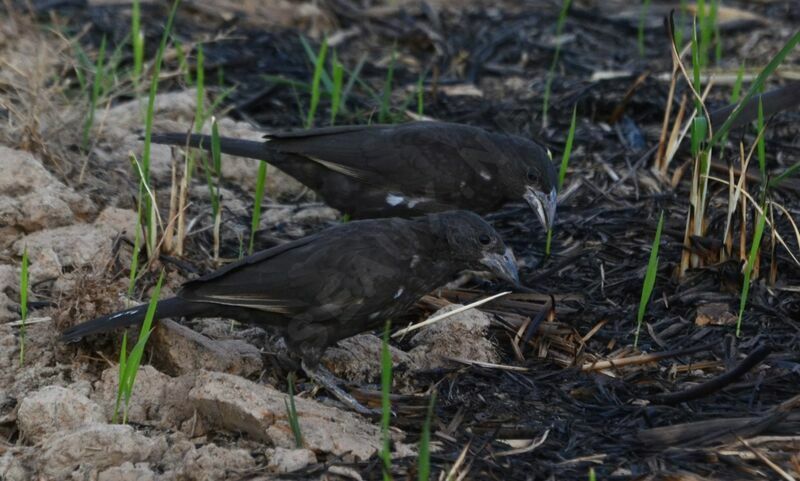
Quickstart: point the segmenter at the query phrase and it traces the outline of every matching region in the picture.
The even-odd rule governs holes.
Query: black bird
[[[317,363],[325,349],[340,340],[377,327],[408,310],[422,296],[447,282],[463,270],[489,270],[500,277],[518,285],[517,268],[513,254],[493,228],[473,212],[451,211],[410,219],[393,218],[349,222],[307,237],[257,253],[183,285],[175,297],[159,301],[155,313],[155,319],[170,317],[226,317],[253,324],[272,326],[282,333],[291,351],[299,353],[306,371],[344,401],[355,407],[354,400],[338,389]],[[79,324],[64,331],[61,340],[73,343],[84,336],[143,322],[148,306],[144,304],[139,306]]]
[[[494,211],[508,201],[526,199],[547,229],[553,224],[556,207],[556,171],[546,149],[533,141],[517,136],[493,133],[478,127],[442,122],[413,122],[399,125],[359,125],[321,128],[285,133],[266,134],[264,142],[221,138],[222,153],[264,160],[278,167],[319,194],[325,202],[353,218],[405,217],[456,209],[466,209],[481,214]],[[187,145],[210,149],[210,136],[179,133],[152,134],[152,142],[173,145]]]

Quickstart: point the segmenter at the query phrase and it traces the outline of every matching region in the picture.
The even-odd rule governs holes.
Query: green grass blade
[[[101,89],[98,98],[106,98],[111,90],[111,87],[115,85],[120,77],[118,73],[119,67],[123,59],[124,52],[124,48],[129,44],[130,34],[129,32],[116,46],[109,57],[108,55],[104,67],[104,74]]]
[[[644,57],[645,53],[645,46],[644,42],[645,32],[645,23],[650,4],[650,0],[644,0],[640,11],[640,15],[638,27],[638,32],[637,36],[639,53],[640,57]]]
[[[700,92],[702,91],[701,78],[701,70],[703,66],[701,58],[701,47],[698,39],[696,30],[697,20],[693,24],[693,30],[691,47],[692,63],[692,81],[695,91]],[[699,112],[703,111],[701,99],[694,96],[695,109]],[[698,12],[701,10],[698,2]]]
[[[734,103],[738,102],[741,94],[741,89],[743,84],[744,72],[745,68],[743,63],[739,65],[737,72],[737,76],[731,94],[730,103]]]
[[[433,390],[429,404],[419,443],[418,456],[418,481],[429,481],[430,477],[430,437],[432,420],[436,398],[436,391]]]
[[[312,65],[315,65],[315,69],[316,71],[316,66],[320,61],[318,53],[315,53],[308,41],[301,35],[299,38],[302,45]],[[330,77],[326,71],[323,68],[320,72],[320,80],[326,91],[331,92],[333,89],[333,83]],[[327,49],[327,39],[323,39],[323,43],[325,43]],[[322,62],[324,65],[324,58]]]
[[[757,155],[762,182],[766,181],[766,160],[765,139],[765,135],[759,135],[757,143]],[[764,132],[765,123],[762,99],[759,97],[757,123],[757,132]]]
[[[125,331],[123,335],[122,345],[120,350],[118,376],[118,387],[114,410],[111,423],[116,425],[119,414],[119,410],[122,401],[125,395],[125,384],[123,381],[126,373],[127,357],[127,331]]]
[[[558,189],[561,190],[564,182],[572,150],[576,126],[576,114],[577,104],[573,108],[570,126],[560,166],[558,182]]]
[[[574,105],[570,126],[561,161],[559,172],[558,183],[557,187],[559,191],[561,190],[565,179],[572,150],[576,126],[576,113],[577,105]],[[548,229],[545,248],[545,255],[549,256],[551,252],[552,232],[552,228]]]
[[[357,83],[365,85],[360,79],[360,74],[367,59],[367,54],[363,54],[356,66],[352,71],[348,71],[343,65],[344,72],[348,74],[348,81],[343,90],[341,104],[343,108],[347,106],[347,101],[354,85]],[[375,92],[367,85],[367,91],[372,93],[370,95],[376,96]]]
[[[552,235],[553,231],[551,227],[547,232],[545,248],[545,256],[550,256],[551,252]]]
[[[741,330],[741,326],[744,312],[749,294],[750,285],[750,281],[754,264],[759,251],[765,225],[766,215],[766,202],[764,202],[758,218],[744,274],[744,278],[740,296],[740,305],[736,328],[736,336],[739,337]]]
[[[259,164],[258,176],[254,201],[253,213],[251,221],[251,229],[248,250],[248,254],[252,254],[254,249],[254,244],[255,234],[259,227],[263,199],[264,195],[268,164],[262,161]]]
[[[720,0],[712,0],[711,15],[711,26],[713,30],[713,41],[715,45],[715,63],[720,64],[722,57],[722,40],[719,19],[719,8]]]
[[[28,314],[28,302],[29,280],[28,266],[29,262],[27,247],[24,247],[21,267],[20,280],[20,311],[21,315],[20,334],[19,365],[22,366],[24,362],[25,351],[26,322]]]
[[[221,177],[221,143],[219,131],[218,127],[218,123],[215,119],[212,123],[211,149],[214,168],[214,173],[217,177]]]
[[[384,481],[391,480],[391,456],[390,435],[389,430],[391,415],[391,402],[390,398],[392,381],[392,363],[391,354],[389,348],[389,339],[391,322],[387,321],[384,331],[381,352],[381,404],[382,408],[381,421],[381,428],[383,444],[380,456],[383,461],[383,477]]]
[[[206,114],[204,109],[205,99],[205,93],[204,52],[202,44],[198,44],[197,48],[196,69],[196,77],[195,81],[197,98],[196,96],[195,126],[195,130],[199,132],[206,120]]]
[[[91,130],[93,126],[95,115],[95,111],[97,107],[97,103],[104,80],[104,63],[106,47],[106,37],[103,36],[94,69],[92,88],[90,95],[90,99],[89,110],[86,121],[84,125],[82,143],[82,149],[85,153],[88,147]]]
[[[674,39],[676,48],[678,52],[681,52],[683,47],[683,38],[685,21],[687,6],[687,0],[680,0],[679,4],[678,15],[678,20],[674,30]]]
[[[543,99],[542,120],[544,125],[546,125],[548,117],[549,101],[551,93],[552,83],[554,78],[555,70],[558,64],[560,52],[560,42],[557,42],[556,44],[552,62],[546,78],[545,89]],[[557,40],[561,36],[570,6],[572,0],[563,0],[556,27],[556,36]]]
[[[153,74],[151,79],[148,102],[145,121],[144,147],[142,157],[142,163],[145,179],[149,184],[150,151],[154,112],[155,104],[155,100],[158,88],[158,83],[163,57],[167,42],[170,36],[175,16],[180,0],[175,0],[168,17],[167,21],[156,56],[153,68]]]
[[[755,94],[763,89],[764,84],[766,80],[777,68],[800,41],[800,30],[793,35],[776,55],[771,60],[765,68],[760,72],[744,97],[718,130],[716,129],[710,143],[714,145],[728,132],[736,119],[744,107]]]
[[[221,142],[217,123],[215,119],[212,119],[211,151],[212,155],[212,160],[210,165],[204,161],[204,168],[211,199],[213,217],[216,219],[220,209],[219,188],[219,182],[221,174]],[[215,184],[213,177],[215,176],[217,180]]]
[[[24,247],[21,266],[20,287],[20,306],[21,318],[23,321],[27,319],[28,309],[28,301],[29,279],[28,269],[29,259],[27,247]]]
[[[390,121],[390,107],[394,72],[397,55],[396,44],[392,52],[391,62],[389,66],[384,84],[379,113],[379,123],[385,123]]]
[[[299,422],[299,417],[296,408],[294,396],[294,377],[293,373],[290,373],[287,379],[289,398],[288,402],[284,398],[284,402],[287,412],[288,420],[295,439],[295,445],[298,449],[303,448],[304,443]]]
[[[178,59],[178,71],[182,73],[182,75],[184,82],[187,86],[191,86],[193,83],[193,81],[188,63],[187,55],[186,50],[184,46],[179,39],[173,37],[172,40],[175,47],[176,54]]]
[[[278,75],[273,75],[265,74],[261,76],[265,81],[281,85],[289,86],[301,91],[311,92],[311,84],[307,82],[304,82],[293,79],[289,79]]]
[[[144,142],[142,156],[143,185],[149,190],[150,182],[150,162],[151,142],[155,104],[162,61],[167,42],[170,36],[174,19],[180,0],[175,0],[168,17],[167,21],[155,59],[149,92],[145,120]],[[150,257],[155,256],[157,234],[155,214],[155,207],[152,203],[150,197],[146,197],[144,205],[144,217],[143,222],[147,229],[145,241]]]
[[[156,310],[164,277],[163,269],[152,295],[145,318],[141,327],[138,340],[127,359],[125,367],[124,378],[120,379],[120,383],[124,383],[124,389],[123,389],[125,409],[123,417],[123,423],[127,423],[127,408],[131,399],[136,377],[138,373],[145,348],[152,330],[152,325]]]
[[[78,65],[75,66],[74,71],[79,84],[80,90],[82,92],[87,90],[87,81],[85,72],[86,72],[92,69],[92,63],[89,59],[85,51],[78,41],[74,41],[73,46]]]
[[[658,253],[663,225],[664,215],[662,210],[659,220],[654,240],[652,246],[642,290],[637,316],[637,325],[634,342],[634,347],[638,347],[638,341],[641,327],[646,309],[648,304],[654,287],[658,266]]]
[[[769,187],[777,187],[782,181],[798,172],[800,169],[800,160],[792,166],[778,176],[773,179],[768,183]]]
[[[138,85],[143,71],[144,47],[144,37],[141,28],[141,17],[140,0],[133,0],[131,16],[131,36],[134,62],[133,75],[134,84]]]
[[[708,49],[711,39],[712,30],[709,27],[710,15],[707,14],[705,0],[697,0],[697,23],[699,26],[700,32],[700,36],[698,48],[698,61],[697,65],[699,69],[705,69],[708,65]]]
[[[306,128],[311,128],[313,125],[316,112],[320,98],[320,84],[324,70],[325,60],[328,48],[327,39],[324,39],[320,47],[320,51],[316,58],[316,62],[311,85],[311,98],[306,123]]]

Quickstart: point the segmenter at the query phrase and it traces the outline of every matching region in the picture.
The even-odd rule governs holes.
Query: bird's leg
[[[380,414],[380,410],[372,410],[364,406],[353,397],[338,386],[338,379],[333,374],[320,364],[312,367],[303,360],[301,363],[303,369],[308,375],[313,380],[324,387],[341,402],[351,409],[363,415],[370,416]]]

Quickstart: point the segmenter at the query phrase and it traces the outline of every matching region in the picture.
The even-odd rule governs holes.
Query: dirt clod
[[[295,446],[295,440],[290,427],[284,402],[287,398],[286,394],[269,386],[257,384],[237,376],[215,372],[201,371],[197,378],[195,386],[189,393],[188,401],[210,425],[232,432],[242,432],[254,439],[271,443],[276,446],[290,448]],[[306,447],[316,452],[325,452],[340,455],[350,454],[361,460],[367,459],[380,448],[380,432],[377,426],[349,412],[327,406],[311,400],[295,398],[296,406]]]
[[[477,309],[470,309],[423,328],[411,338],[411,344],[416,346],[408,353],[417,369],[428,369],[453,364],[448,359],[453,358],[483,362],[497,362],[499,358],[496,346],[487,337],[487,332],[492,320],[489,315]],[[448,312],[461,307],[457,303],[436,311],[431,317]]]
[[[63,479],[80,466],[86,466],[97,471],[120,465],[126,461],[135,463],[158,459],[166,447],[166,442],[163,437],[151,438],[145,436],[127,425],[89,424],[78,429],[62,431],[52,435],[43,442],[39,457],[40,469],[44,475],[58,479]]]
[[[212,443],[188,452],[183,460],[183,465],[179,471],[178,479],[189,481],[222,481],[235,478],[254,468],[255,462],[251,455],[245,449],[232,449],[220,447]]]
[[[260,371],[263,367],[260,352],[255,346],[238,339],[218,340],[211,339],[171,320],[163,320],[153,334],[151,340],[157,361],[165,371],[173,375],[178,375],[190,372],[195,372],[198,368],[247,376]]]
[[[58,431],[74,429],[89,423],[104,423],[106,418],[100,406],[83,395],[78,393],[71,389],[59,386],[47,386],[23,398],[18,411],[17,420],[20,429],[26,439],[32,443],[37,443],[42,441],[48,436]]]
[[[290,449],[279,447],[272,449],[268,449],[266,453],[268,460],[268,468],[276,473],[290,473],[304,468],[309,465],[317,462],[317,458],[313,451],[306,449]]]

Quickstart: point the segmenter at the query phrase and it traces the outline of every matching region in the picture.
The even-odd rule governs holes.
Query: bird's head
[[[442,237],[446,239],[448,256],[460,262],[465,269],[483,270],[488,269],[498,277],[510,282],[515,285],[519,285],[518,271],[515,257],[511,249],[507,247],[495,229],[480,217],[472,212],[464,211],[452,211],[428,216],[430,218],[434,217]]]
[[[535,212],[545,229],[550,229],[555,221],[557,197],[557,172],[548,151],[542,146],[530,140],[515,136],[511,138],[514,146],[508,157],[509,165],[504,167],[506,187],[513,198],[523,198]]]

